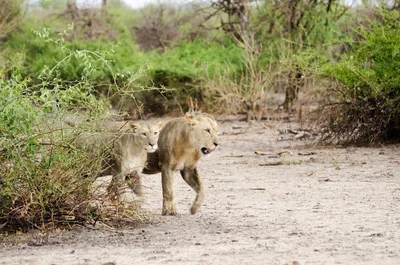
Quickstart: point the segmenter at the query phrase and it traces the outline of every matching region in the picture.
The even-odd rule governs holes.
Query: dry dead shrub
[[[155,49],[161,49],[161,51],[164,51],[169,42],[175,40],[178,35],[179,25],[179,21],[166,21],[165,17],[175,17],[178,11],[173,8],[166,8],[162,4],[156,9],[152,10],[152,12],[142,12],[143,24],[140,26],[135,26],[134,29],[136,38],[136,42],[140,45],[141,49],[145,51],[149,51]]]
[[[23,1],[21,0],[2,0],[1,2],[0,15],[0,41],[5,40],[7,39],[9,35],[17,26],[21,18],[21,6]]]
[[[398,141],[400,138],[400,113],[396,110],[399,106],[388,107],[387,100],[385,96],[373,98],[359,98],[356,94],[350,99],[345,95],[349,89],[345,86],[330,80],[329,87],[324,93],[324,100],[318,108],[310,114],[308,122],[313,128],[321,133],[321,137],[320,142],[325,144],[362,145],[375,144],[379,142],[388,141]]]
[[[141,11],[141,15],[139,24],[133,27],[136,43],[138,43],[141,49],[145,51],[157,50],[160,52],[164,52],[167,47],[173,46],[173,44],[178,43],[183,40],[192,41],[199,37],[206,38],[208,32],[200,26],[203,21],[202,16],[195,13],[196,10],[186,9],[179,6],[160,4],[158,5],[151,5]]]
[[[243,57],[242,57],[244,68],[239,77],[233,76],[233,77],[225,73],[216,73],[213,77],[202,80],[201,86],[204,96],[209,107],[216,111],[230,113],[238,113],[242,112],[246,113],[249,120],[255,111],[256,113],[260,104],[265,98],[265,93],[271,86],[271,77],[259,66],[259,61],[261,54],[261,47],[257,47],[253,40],[249,39],[245,39],[244,41],[237,41],[238,45],[242,48],[243,53]]]
[[[110,40],[118,40],[117,31],[113,30],[113,26],[109,24],[106,20],[108,16],[106,9],[88,8],[78,8],[75,2],[68,2],[67,7],[64,11],[60,16],[68,18],[74,25],[73,34],[68,38],[73,39],[79,36],[80,37],[84,37],[92,40],[96,40],[105,36]]]

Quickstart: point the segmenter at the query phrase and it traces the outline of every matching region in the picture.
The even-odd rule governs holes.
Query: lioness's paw
[[[174,205],[172,204],[167,206],[165,205],[164,204],[162,211],[162,215],[176,215],[177,213],[177,211]]]
[[[173,216],[177,215],[177,211],[175,211],[163,210],[162,213],[162,215],[169,215]]]

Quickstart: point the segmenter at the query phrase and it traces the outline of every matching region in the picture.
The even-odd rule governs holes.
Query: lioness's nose
[[[149,143],[149,144],[152,148],[154,145],[155,144]]]
[[[215,142],[214,141],[214,145],[217,147],[219,144]]]

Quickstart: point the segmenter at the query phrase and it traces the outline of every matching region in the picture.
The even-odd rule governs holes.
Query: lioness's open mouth
[[[205,155],[210,153],[210,150],[207,148],[203,147],[202,149],[201,147],[201,152]]]
[[[205,155],[209,154],[215,150],[216,148],[217,147],[211,148],[213,149],[204,147],[202,149],[201,147],[201,152]]]

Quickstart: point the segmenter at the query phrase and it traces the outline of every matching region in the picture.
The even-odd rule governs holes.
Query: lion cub
[[[177,213],[174,203],[173,187],[172,185],[173,171],[179,170],[182,177],[191,188],[196,191],[197,195],[195,200],[190,210],[191,214],[195,214],[202,204],[204,200],[204,187],[197,169],[197,164],[202,154],[207,155],[214,151],[220,143],[218,136],[218,126],[216,120],[208,114],[195,112],[196,113],[187,114],[183,117],[170,120],[160,132],[158,143],[159,147],[156,153],[148,154],[148,168],[144,169],[143,173],[148,174],[153,174],[161,171],[162,177],[163,202],[162,215],[174,215]]]

